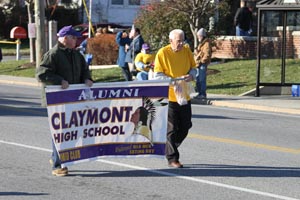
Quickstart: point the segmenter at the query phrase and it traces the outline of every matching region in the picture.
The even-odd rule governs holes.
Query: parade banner
[[[165,149],[167,126],[168,104],[168,95],[169,81],[162,81],[153,80],[149,81],[138,81],[124,82],[102,83],[96,83],[90,88],[82,84],[71,85],[68,89],[63,89],[59,86],[46,86],[46,92],[48,119],[52,138],[60,157],[63,166],[66,166],[81,162],[95,160],[101,157],[132,156],[163,156],[165,153]]]

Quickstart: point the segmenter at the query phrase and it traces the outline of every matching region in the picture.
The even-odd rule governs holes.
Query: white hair
[[[206,37],[206,30],[203,28],[202,28],[198,30],[197,35],[200,36]]]
[[[176,34],[183,36],[184,39],[184,31],[180,29],[175,29],[173,30],[169,33],[169,39],[174,39],[175,35],[178,35]]]
[[[64,43],[64,37],[58,37],[58,41],[61,43]]]

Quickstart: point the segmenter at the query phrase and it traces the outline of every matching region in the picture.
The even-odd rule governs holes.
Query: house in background
[[[145,5],[154,0],[44,0],[44,4],[47,10],[53,8],[55,13],[58,9],[73,10],[78,10],[79,21],[83,23],[87,23],[88,21],[86,10],[91,11],[91,21],[94,23],[116,23],[121,25],[125,25],[127,26],[132,24],[141,6]],[[18,6],[22,7],[26,7],[25,0],[18,0]],[[9,5],[10,0],[4,0],[0,2],[0,6]]]
[[[87,0],[87,6],[90,11],[91,9],[91,19],[92,23],[114,23],[122,25],[129,26],[133,24],[134,20],[136,17],[141,6],[145,5],[150,1],[148,0]],[[86,12],[84,10],[82,17],[83,15],[83,23],[87,23],[88,19],[86,15]],[[92,4],[90,8],[90,3],[92,3]]]

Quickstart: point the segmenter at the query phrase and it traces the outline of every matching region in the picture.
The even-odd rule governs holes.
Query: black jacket
[[[59,43],[58,43],[44,55],[40,65],[36,71],[36,75],[39,80],[47,85],[60,85],[63,79],[69,82],[69,84],[77,84],[84,83],[86,79],[91,79],[90,73],[86,62],[84,57],[76,50],[66,48]]]
[[[248,7],[241,7],[243,8],[239,8],[236,13],[234,18],[234,22],[235,26],[237,26],[243,30],[246,31],[250,30],[252,25],[252,13],[249,9]]]
[[[130,46],[126,54],[125,61],[126,62],[130,63],[134,63],[135,58],[137,54],[141,52],[142,46],[144,42],[144,40],[140,34],[139,36],[138,36],[131,41]]]

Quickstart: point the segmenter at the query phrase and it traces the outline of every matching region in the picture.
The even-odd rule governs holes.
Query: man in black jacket
[[[65,26],[57,33],[58,39],[58,43],[44,55],[40,65],[36,71],[36,75],[39,81],[40,81],[45,85],[60,85],[62,89],[68,88],[70,84],[77,84],[84,83],[88,86],[91,87],[93,84],[89,70],[88,66],[83,55],[79,51],[75,49],[76,41],[80,34],[73,29],[72,26]],[[53,166],[52,171],[52,175],[57,176],[66,176],[68,173],[68,168],[61,168],[61,162],[57,150],[52,140],[53,151],[52,156],[50,161]],[[46,101],[45,95],[43,101]]]
[[[245,0],[241,0],[240,8],[237,11],[234,18],[234,23],[236,27],[236,36],[250,36],[252,31],[252,13],[250,9],[246,6],[246,4]]]
[[[128,63],[131,74],[135,77],[136,73],[136,68],[134,62],[136,55],[141,52],[142,46],[144,44],[144,40],[142,36],[139,28],[132,28],[131,33],[130,31],[129,37],[131,40],[131,44],[124,49],[127,50],[125,61],[126,62]]]

